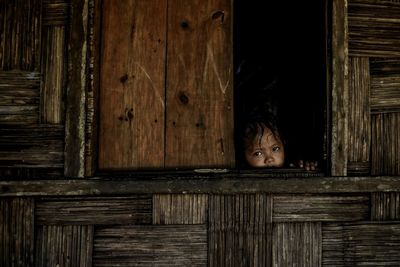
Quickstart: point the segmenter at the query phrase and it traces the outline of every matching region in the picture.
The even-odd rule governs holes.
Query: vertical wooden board
[[[81,225],[132,224],[151,224],[152,220],[152,201],[151,196],[145,195],[137,195],[129,197],[108,197],[64,198],[47,198],[36,201],[36,220],[37,224],[52,225]]]
[[[393,192],[387,193],[379,192],[377,193],[372,193],[371,206],[371,220],[380,221],[384,221],[388,220],[391,221],[396,220],[400,220],[400,192]]]
[[[322,266],[400,266],[400,224],[392,223],[372,223],[367,222],[363,223],[327,224],[322,226]]]
[[[168,2],[168,49],[167,53],[168,61],[167,69],[166,144],[166,167],[234,167],[233,90],[232,11],[232,0],[199,0],[188,2],[181,0],[174,0]]]
[[[345,221],[368,220],[370,215],[370,199],[369,195],[306,195],[277,195],[273,196],[273,222],[296,222],[319,221]]]
[[[93,226],[78,226],[80,225],[73,226],[69,225],[65,226],[58,226],[39,226],[37,229],[35,266],[39,267],[42,266],[50,266],[48,267],[59,266],[72,267],[77,266],[88,267],[92,266],[93,233]]]
[[[40,46],[40,33],[41,25],[40,23],[42,7],[42,0],[6,0],[1,2],[0,9],[0,70],[13,70],[38,71],[40,64],[39,56]]]
[[[191,225],[177,226],[126,226],[98,228],[95,233],[93,257],[93,265],[101,267],[128,266],[207,266],[207,229],[205,225]]]
[[[313,223],[305,222],[303,223],[278,223],[274,224],[273,233],[272,254],[273,266],[308,266],[312,267],[317,266],[321,266],[321,223]]]
[[[209,266],[271,266],[272,230],[272,200],[271,195],[260,194],[250,195],[214,195],[210,196],[209,205],[209,244],[208,250],[209,256]]]
[[[43,27],[42,40],[42,62],[41,66],[43,75],[41,87],[41,123],[60,124],[64,122],[64,105],[63,101],[64,95],[64,90],[66,82],[66,73],[65,69],[66,65],[65,28],[64,26],[56,26],[50,27]]]
[[[18,198],[8,199],[4,198],[0,200],[0,266],[34,266],[34,201],[30,198]]]
[[[159,1],[155,0],[147,1],[131,0],[117,1],[105,0],[103,4],[103,23],[101,61],[100,94],[100,108],[99,169],[123,169],[164,168],[164,139],[165,85],[165,64],[167,0]]]
[[[333,0],[332,21],[332,103],[332,122],[331,155],[331,176],[347,176],[348,146],[348,63],[348,34],[347,11],[347,0]]]
[[[370,117],[370,76],[369,59],[360,57],[349,57],[349,102],[348,135],[349,139],[348,144],[348,171],[357,174],[369,174],[370,156],[371,128]]]
[[[172,224],[203,224],[207,223],[208,207],[208,195],[204,194],[153,194],[153,224],[161,224],[165,225]]]
[[[400,175],[400,127],[399,129],[400,121],[400,113],[388,113],[386,114],[378,114],[372,116],[372,124],[371,161],[371,175]]]

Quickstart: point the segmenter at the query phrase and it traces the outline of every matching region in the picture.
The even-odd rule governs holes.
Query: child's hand
[[[318,167],[318,161],[299,160],[298,160],[296,164],[291,163],[290,166],[290,167],[294,167],[303,168],[308,171],[311,170],[316,170]]]

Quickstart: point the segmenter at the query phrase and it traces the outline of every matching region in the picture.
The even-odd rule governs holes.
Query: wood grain
[[[372,193],[371,200],[371,220],[382,221],[398,221],[400,218],[400,192],[390,192],[388,193]]]
[[[166,168],[178,167],[182,168],[199,167],[233,167],[235,162],[233,132],[233,59],[232,36],[233,32],[232,23],[232,1],[228,0],[191,1],[190,6],[183,0],[168,1],[168,59],[167,72],[166,141]]]
[[[164,131],[165,93],[165,65],[167,1],[142,1],[134,0],[114,1],[108,0],[103,2],[103,21],[100,86],[100,119],[99,152],[99,169],[147,169],[164,167]]]

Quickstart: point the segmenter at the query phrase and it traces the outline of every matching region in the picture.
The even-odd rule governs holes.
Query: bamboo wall
[[[278,172],[229,170],[225,173],[181,172],[138,173],[132,172],[104,174],[97,172],[97,148],[101,105],[99,88],[105,84],[100,65],[105,56],[99,34],[103,28],[116,38],[123,33],[101,25],[103,7],[114,7],[110,1],[4,0],[0,5],[0,266],[358,266],[400,266],[400,183],[399,179],[400,101],[400,45],[398,40],[400,25],[400,5],[398,1],[355,1],[333,0],[332,67],[332,120],[331,155],[332,171],[305,173],[294,171],[283,173]],[[214,31],[227,31],[230,6],[227,1],[212,1],[201,11],[216,15],[203,19],[211,24],[192,21],[195,11],[180,1],[167,1],[171,11],[167,17],[172,24],[161,41],[175,40],[174,47],[165,48],[171,57],[179,53],[176,49],[197,41],[197,56],[209,55],[213,49],[204,51],[194,34],[187,41],[185,33],[203,29],[213,48],[223,50],[227,35],[207,35]],[[174,99],[182,104],[156,120],[172,123],[176,117],[188,116],[189,130],[163,128],[163,133],[174,138],[196,136],[201,130],[199,146],[209,142],[207,130],[196,126],[198,115],[207,114],[208,106],[189,114],[181,115],[191,105],[192,95],[198,96],[197,88]],[[216,76],[207,80],[209,84],[183,77],[179,61],[171,63],[172,76],[182,77],[182,85],[171,78],[163,81],[171,88],[165,101],[174,101],[173,94],[179,94],[179,87],[192,88],[191,82],[206,90],[220,84]],[[146,87],[148,80],[140,68],[133,67],[132,74],[117,76],[117,84],[125,83],[135,75]],[[186,163],[197,160],[175,150],[179,158],[170,160],[171,166],[182,160]],[[218,124],[225,115],[217,114],[214,123],[227,133],[232,125]],[[208,58],[207,73],[218,72],[221,66],[211,64],[215,56]],[[221,146],[218,142],[213,151],[202,151],[215,164],[214,152],[220,152]],[[189,14],[185,24],[174,25],[183,14]],[[221,101],[219,92],[207,92],[216,102]],[[134,14],[133,18],[143,21],[143,14]],[[140,46],[140,42],[133,37],[133,44]],[[198,71],[198,65],[193,65],[193,72]]]

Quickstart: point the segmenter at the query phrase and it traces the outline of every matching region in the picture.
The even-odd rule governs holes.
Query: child
[[[285,152],[285,144],[283,136],[278,127],[276,120],[273,116],[265,114],[265,115],[252,116],[243,123],[243,130],[242,137],[244,157],[246,162],[250,167],[261,168],[276,168],[285,166],[285,162],[289,161]],[[304,168],[306,170],[315,170],[319,163],[315,161],[306,161],[300,160],[294,163],[287,164],[287,166]]]

